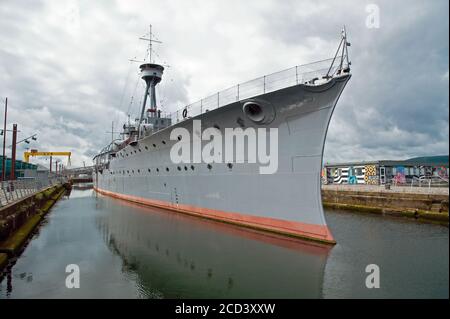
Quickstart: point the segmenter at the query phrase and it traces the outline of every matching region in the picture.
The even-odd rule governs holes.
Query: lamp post
[[[34,134],[26,138],[19,141],[17,141],[17,133],[19,132],[17,129],[17,124],[13,124],[13,128],[12,132],[13,134],[12,139],[12,143],[9,147],[13,148],[12,149],[11,154],[11,169],[10,178],[11,180],[15,180],[15,171],[16,151],[17,145],[23,142],[24,142],[28,144],[31,142],[29,140],[30,138],[35,141],[37,140],[37,134]],[[3,133],[5,132],[8,130],[4,130]]]

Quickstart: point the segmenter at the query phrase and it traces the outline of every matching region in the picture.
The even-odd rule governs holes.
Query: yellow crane
[[[70,160],[71,156],[71,152],[40,152],[36,150],[30,150],[32,151],[28,151],[24,152],[24,161],[28,163],[30,157],[39,156],[47,156],[45,157],[52,156],[67,156],[68,158],[68,165],[69,167],[71,162]]]

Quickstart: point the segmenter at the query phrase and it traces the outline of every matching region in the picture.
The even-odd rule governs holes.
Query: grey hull
[[[243,113],[243,105],[247,100],[236,102],[173,125],[139,141],[135,146],[128,145],[111,160],[108,168],[98,171],[94,175],[94,184],[97,191],[125,199],[168,208],[224,221],[286,234],[330,242],[334,241],[326,225],[322,206],[320,189],[323,149],[329,123],[336,104],[350,76],[346,75],[333,78],[321,85],[298,85],[254,97],[250,99],[273,106],[274,116],[270,124],[258,125],[248,119]],[[179,141],[170,141],[170,132],[176,127],[184,127],[192,134],[192,121],[196,119],[201,120],[202,128],[214,127],[224,133],[225,128],[243,127],[266,128],[278,128],[278,170],[273,174],[259,174],[260,163],[248,163],[246,157],[244,163],[234,163],[231,169],[226,163],[213,163],[208,168],[206,163],[174,164],[170,158],[170,148]]]

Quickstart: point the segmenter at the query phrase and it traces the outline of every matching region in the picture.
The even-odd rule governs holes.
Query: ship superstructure
[[[140,65],[141,75],[146,84],[140,116],[135,122],[124,124],[123,139],[113,141],[95,157],[94,187],[99,193],[143,204],[165,208],[187,214],[290,236],[312,239],[330,243],[335,242],[325,222],[321,199],[321,169],[324,144],[329,123],[336,104],[347,82],[351,76],[346,33],[343,29],[341,40],[334,58],[310,64],[298,66],[243,83],[208,97],[167,115],[157,108],[155,87],[162,79],[164,67],[150,60]],[[211,135],[225,135],[231,129],[276,132],[277,170],[261,174],[261,164],[253,160],[249,139],[243,140],[232,160],[226,157],[226,143],[220,144],[222,161],[203,161],[191,156],[189,161],[173,161],[173,148],[180,145],[195,152],[196,144],[202,149],[210,142],[202,139],[202,128],[208,128]],[[186,132],[191,138],[179,135],[170,134],[179,131]],[[153,37],[150,31],[149,43],[151,47]],[[151,102],[147,110],[148,96]],[[273,138],[267,134],[267,141]],[[269,144],[272,152],[276,149]],[[258,143],[258,153],[261,147]]]

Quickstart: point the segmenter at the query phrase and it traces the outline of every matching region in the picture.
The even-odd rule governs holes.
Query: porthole
[[[179,166],[177,167],[178,171],[181,171],[181,167]]]
[[[182,136],[180,135],[177,137],[178,141],[181,141],[182,140]]]
[[[152,144],[154,148],[156,148],[156,144],[152,143],[154,144]]]
[[[169,168],[167,167],[166,166],[166,171],[169,172]]]
[[[159,168],[157,168],[156,171],[159,172]]]
[[[227,166],[229,169],[232,169],[233,165],[232,163],[228,163]]]
[[[152,169],[148,168],[148,172],[151,172],[151,170]]]
[[[164,144],[165,146],[166,143],[163,139],[162,144]]]
[[[210,171],[212,169],[212,165],[211,164],[207,164],[207,167]]]
[[[186,166],[184,166],[184,170],[187,171],[188,169],[188,167]]]
[[[139,172],[137,173],[140,173],[140,169],[136,170]]]
[[[141,149],[138,149],[139,152],[141,152]]]
[[[190,165],[192,166],[190,167],[193,172],[194,170],[194,165]]]
[[[145,146],[145,149],[148,150],[148,148],[149,147]]]

